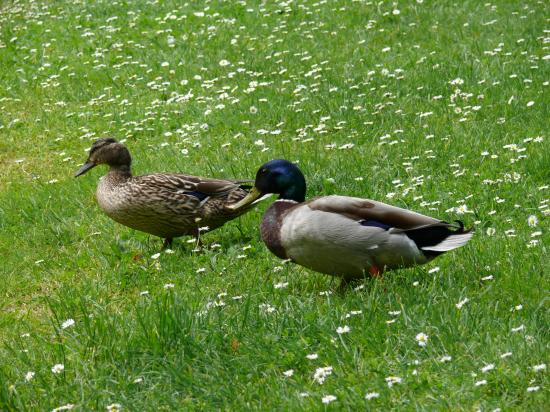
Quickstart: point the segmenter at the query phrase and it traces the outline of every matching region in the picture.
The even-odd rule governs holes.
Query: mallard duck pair
[[[111,219],[130,227],[165,238],[165,244],[170,244],[173,238],[184,235],[198,235],[199,227],[206,226],[211,230],[246,212],[267,194],[279,194],[279,198],[266,210],[260,227],[262,239],[271,252],[282,259],[287,259],[316,271],[350,280],[363,277],[368,273],[376,277],[386,270],[423,264],[444,253],[464,245],[472,238],[472,232],[465,230],[461,222],[449,223],[410,211],[372,200],[342,196],[327,196],[305,201],[306,184],[304,176],[297,166],[285,160],[273,160],[261,166],[257,173],[253,189],[248,192],[237,181],[219,180],[176,174],[155,174],[133,177],[130,170],[131,158],[127,148],[113,139],[100,139],[93,144],[87,161],[75,175],[79,176],[98,164],[110,165],[109,173],[101,179],[96,192],[99,205]]]

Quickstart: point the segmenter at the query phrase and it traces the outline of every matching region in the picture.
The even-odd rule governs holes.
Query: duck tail
[[[456,221],[458,225],[446,223],[431,225],[420,228],[406,230],[405,234],[414,241],[417,247],[428,256],[436,256],[440,254],[463,246],[472,238],[473,234],[472,230],[464,230],[464,224],[460,221]]]
[[[473,237],[473,233],[469,231],[458,234],[451,234],[445,239],[441,242],[435,245],[431,246],[426,246],[421,248],[422,251],[440,252],[444,252],[455,249],[459,247],[463,246]]]

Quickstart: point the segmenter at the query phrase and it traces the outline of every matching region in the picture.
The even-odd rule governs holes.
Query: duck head
[[[100,164],[107,164],[112,168],[130,171],[131,157],[127,148],[122,144],[111,138],[102,138],[93,143],[90,149],[88,159],[80,169],[75,173],[75,177],[82,175],[94,167]]]
[[[305,201],[306,184],[304,175],[296,165],[286,160],[280,159],[276,159],[268,162],[261,166],[257,172],[254,187],[247,196],[237,203],[229,206],[229,208],[235,210],[250,204],[258,198],[268,194],[279,194],[279,199],[285,199],[300,202]]]

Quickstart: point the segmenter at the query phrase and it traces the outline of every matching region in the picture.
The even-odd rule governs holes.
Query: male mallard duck
[[[473,234],[465,230],[462,223],[452,224],[410,211],[372,200],[335,195],[318,198],[305,202],[306,185],[304,176],[297,166],[286,160],[273,160],[261,166],[256,175],[255,186],[243,200],[229,207],[235,209],[245,207],[262,195],[270,193],[280,194],[279,198],[266,210],[261,225],[261,236],[268,249],[277,256],[322,273],[342,277],[346,280],[363,277],[367,273],[376,276],[386,270],[426,263],[445,252],[467,244]]]
[[[164,247],[170,246],[173,238],[185,235],[199,236],[199,231],[212,230],[246,212],[248,208],[231,209],[226,206],[244,199],[248,192],[241,186],[239,181],[220,180],[179,174],[160,173],[138,176],[133,176],[131,172],[131,157],[127,147],[111,138],[96,140],[91,147],[86,163],[75,174],[76,178],[99,164],[107,164],[110,168],[107,174],[101,178],[97,187],[96,195],[99,205],[108,216],[117,222],[134,229],[149,233],[165,239]]]

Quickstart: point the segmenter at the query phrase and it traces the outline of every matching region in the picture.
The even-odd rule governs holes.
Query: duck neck
[[[305,201],[305,195],[306,189],[305,182],[298,182],[290,187],[280,194],[279,199],[286,200],[291,200],[296,202],[301,203]]]
[[[108,178],[113,181],[117,183],[125,181],[132,177],[131,169],[130,165],[111,165],[108,174]]]
[[[284,217],[288,211],[297,206],[297,205],[294,201],[282,200],[280,199],[272,203],[265,212],[260,227],[261,236],[263,241],[270,251],[280,258],[283,259],[287,259],[288,257],[281,241],[281,229]]]

